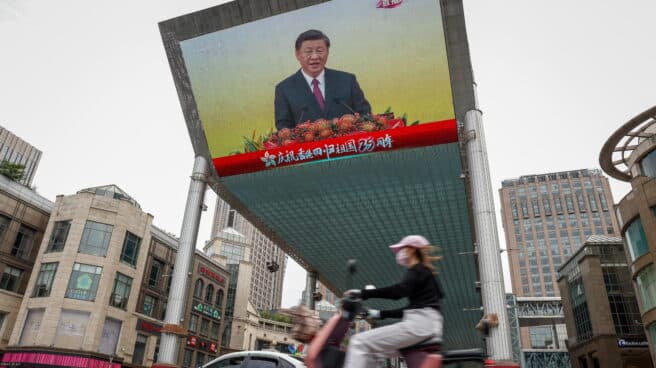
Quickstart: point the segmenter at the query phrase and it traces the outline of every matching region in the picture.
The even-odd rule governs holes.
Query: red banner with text
[[[443,121],[371,132],[363,132],[314,142],[298,143],[292,145],[228,156],[214,158],[213,163],[219,175],[223,177],[271,169],[280,167],[370,153],[451,143],[458,142],[458,136],[456,120],[452,119]]]

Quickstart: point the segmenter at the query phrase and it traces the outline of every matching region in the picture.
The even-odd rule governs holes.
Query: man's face
[[[300,49],[296,51],[296,57],[304,71],[310,76],[315,77],[319,75],[323,70],[327,61],[329,53],[329,49],[324,40],[308,40],[302,42]]]

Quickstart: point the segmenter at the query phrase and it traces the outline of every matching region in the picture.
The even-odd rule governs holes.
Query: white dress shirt
[[[317,79],[319,82],[319,88],[324,99],[325,101],[325,69],[321,71],[321,73],[315,78],[305,73],[305,72],[302,68],[301,71],[309,86],[311,91],[313,91],[313,87],[312,83],[313,79]]]

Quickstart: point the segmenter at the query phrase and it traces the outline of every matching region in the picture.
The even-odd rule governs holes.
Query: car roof
[[[287,354],[276,351],[271,351],[266,350],[262,351],[244,351],[231,353],[220,356],[204,365],[204,367],[209,365],[217,361],[227,359],[238,357],[254,356],[257,357],[270,357],[281,358],[297,367],[305,367],[303,362]]]

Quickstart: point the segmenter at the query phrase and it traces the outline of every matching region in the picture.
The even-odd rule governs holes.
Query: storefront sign
[[[214,280],[220,284],[223,285],[225,284],[225,278],[206,267],[201,265],[200,268],[200,273]]]
[[[648,341],[640,339],[619,339],[618,342],[618,346],[621,348],[629,348],[644,347],[648,347]]]
[[[145,331],[153,334],[158,335],[161,333],[162,327],[163,326],[153,323],[140,319],[138,319],[136,329],[141,331]]]
[[[206,340],[201,339],[196,336],[189,336],[186,343],[187,346],[196,348],[214,353],[216,353],[218,348],[218,346],[215,342],[211,342]]]
[[[210,317],[218,320],[221,318],[219,310],[211,306],[200,303],[199,303],[194,306],[194,310],[199,312]]]

